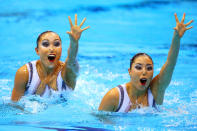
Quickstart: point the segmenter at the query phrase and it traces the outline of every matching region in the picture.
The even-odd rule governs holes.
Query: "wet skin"
[[[132,65],[131,69],[128,69],[130,77],[131,77],[131,81],[130,82],[132,86],[133,87],[141,91],[145,90],[149,85],[153,77],[153,65],[152,61],[148,56],[142,55],[140,56],[138,56],[134,61]],[[139,80],[142,79],[146,79],[146,82],[143,83]]]
[[[40,60],[43,67],[47,70],[51,70],[58,65],[59,60],[61,56],[62,51],[62,47],[60,38],[57,34],[53,32],[51,32],[44,34],[40,39],[40,40],[38,44],[38,48],[35,49],[37,54],[38,55],[40,56]],[[49,57],[51,57],[54,59],[49,59]]]
[[[86,18],[84,18],[79,26],[77,24],[77,14],[75,14],[75,24],[72,24],[72,22],[70,16],[68,17],[71,29],[66,33],[69,35],[70,41],[70,45],[67,53],[68,53],[66,60],[63,62],[59,61],[61,56],[62,50],[62,46],[60,37],[55,33],[53,32],[49,32],[43,33],[40,37],[38,42],[38,46],[35,50],[37,54],[40,58],[36,63],[36,67],[38,74],[39,77],[41,81],[39,86],[37,88],[36,94],[41,95],[45,89],[47,85],[54,90],[57,90],[57,78],[60,71],[61,71],[61,76],[65,83],[70,89],[74,90],[75,87],[79,69],[78,63],[76,57],[77,57],[78,49],[78,42],[81,36],[82,32],[91,27],[88,26],[84,28],[81,28],[86,20]],[[20,100],[21,97],[25,95],[26,87],[29,77],[29,73],[26,64],[25,64],[17,70],[15,77],[14,88],[13,88],[11,100],[15,102],[19,100]]]
[[[171,45],[166,62],[165,63],[162,67],[159,74],[157,75],[153,78],[153,64],[151,60],[151,59],[146,56],[139,56],[135,59],[133,64],[132,65],[131,69],[128,70],[131,78],[129,82],[127,83],[126,84],[126,89],[129,97],[132,104],[141,104],[144,106],[148,106],[147,97],[147,90],[149,87],[151,91],[156,103],[160,105],[163,104],[164,97],[165,91],[168,86],[170,83],[172,76],[176,63],[179,52],[180,45],[180,41],[182,37],[186,31],[192,28],[192,26],[188,27],[193,21],[193,20],[189,21],[188,23],[184,24],[185,17],[185,13],[184,13],[181,21],[179,21],[179,20],[176,13],[175,12],[176,27],[173,29],[175,30],[173,36]],[[105,96],[103,98],[98,109],[99,110],[110,111],[114,111],[118,108],[119,102],[119,92],[116,87],[111,89],[111,90],[107,92]],[[134,109],[139,106],[135,106],[130,108],[131,109],[129,110]]]

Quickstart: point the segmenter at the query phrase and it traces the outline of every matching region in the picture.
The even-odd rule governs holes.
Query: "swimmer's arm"
[[[71,19],[69,15],[68,19],[69,17],[69,22],[71,27],[71,31],[69,32],[68,30],[67,34],[69,34],[70,42],[70,46],[68,50],[68,55],[65,62],[65,65],[62,71],[62,77],[66,83],[70,88],[74,89],[76,84],[76,79],[79,71],[79,67],[78,63],[76,59],[78,51],[78,42],[80,38],[82,32],[87,29],[89,28],[89,26],[83,29],[81,29],[81,28],[84,23],[86,19],[85,17],[79,26],[77,24],[77,14],[75,14],[75,25],[73,25]]]
[[[162,104],[163,102],[165,90],[168,86],[170,83],[172,76],[174,68],[175,67],[178,54],[180,45],[180,38],[176,32],[175,30],[174,34],[171,47],[169,53],[168,52],[168,57],[166,62],[161,69],[159,74],[152,80],[151,85],[151,90],[153,94],[155,100],[157,104]]]
[[[15,77],[14,86],[13,91],[12,89],[12,93],[11,100],[15,102],[16,102],[23,96],[25,92],[25,88],[28,81],[29,75],[26,65],[23,66],[17,70]]]
[[[187,26],[193,22],[193,20],[192,20],[186,24],[184,24],[185,14],[184,12],[183,18],[179,24],[179,21],[176,14],[175,13],[176,25],[173,37],[172,42],[168,55],[166,63],[165,63],[161,69],[160,73],[152,80],[151,85],[151,90],[153,94],[154,98],[155,99],[157,104],[161,104],[163,103],[164,95],[166,89],[170,83],[172,76],[174,68],[175,67],[178,55],[180,46],[180,40],[183,35],[185,31],[190,29],[193,27],[186,28],[186,26]]]
[[[100,111],[116,111],[118,107],[119,101],[119,93],[117,89],[115,88],[112,89],[106,93],[102,100],[98,109]]]

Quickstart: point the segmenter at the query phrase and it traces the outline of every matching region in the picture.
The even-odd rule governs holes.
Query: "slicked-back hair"
[[[61,42],[61,39],[59,35],[55,32],[51,31],[44,31],[46,32],[42,32],[38,37],[36,43],[37,43],[37,47],[38,49],[38,45],[41,38],[44,34],[52,32],[53,33],[57,34],[59,37]]]
[[[151,59],[151,60],[153,64],[153,60],[152,59],[148,54],[144,53],[139,53],[135,54],[132,58],[131,60],[130,58],[130,70],[135,59],[139,56],[144,56],[142,55],[146,56]]]

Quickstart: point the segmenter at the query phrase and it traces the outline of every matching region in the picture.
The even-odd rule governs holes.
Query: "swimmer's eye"
[[[59,45],[60,47],[60,42],[59,41],[55,41],[54,44],[54,46],[58,47]]]
[[[42,46],[47,47],[49,46],[49,42],[45,42],[47,41],[43,42],[42,41]]]
[[[134,67],[138,70],[141,70],[143,68],[139,65],[137,65]]]
[[[147,70],[150,71],[154,68],[151,66],[147,66]]]

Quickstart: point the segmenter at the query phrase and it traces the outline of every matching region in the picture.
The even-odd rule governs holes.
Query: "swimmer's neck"
[[[46,75],[50,75],[51,74],[55,71],[55,67],[48,67],[43,64],[39,59],[37,62],[37,63],[41,68],[42,72]]]
[[[146,89],[142,91],[136,88],[132,82],[131,81],[127,83],[126,84],[126,88],[129,96],[136,99],[140,96],[145,95],[146,91]]]

